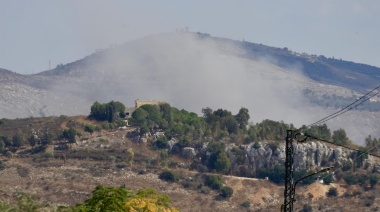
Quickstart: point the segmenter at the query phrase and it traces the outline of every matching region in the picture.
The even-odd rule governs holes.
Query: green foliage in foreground
[[[40,210],[43,206],[43,205],[37,202],[36,203],[35,197],[24,193],[18,193],[17,196],[17,202],[14,204],[9,203],[9,202],[2,200],[0,200],[0,211],[5,211],[20,212],[24,212],[26,211],[31,212],[35,212],[40,211]]]
[[[168,196],[159,194],[153,189],[141,189],[135,193],[132,190],[128,189],[112,187],[106,187],[98,185],[92,193],[92,194],[84,203],[71,207],[60,206],[56,208],[51,208],[52,211],[67,212],[83,212],[110,211],[114,212],[135,211],[155,211],[178,212],[178,210],[170,206],[171,201]],[[0,211],[19,212],[29,212],[48,211],[49,206],[38,203],[33,196],[22,193],[19,193],[17,197],[17,202],[14,204],[1,200],[0,201]]]
[[[98,185],[95,189],[90,197],[82,204],[77,205],[73,210],[74,211],[82,212],[103,211],[111,211],[115,212],[124,211],[164,211],[173,212],[178,210],[170,206],[171,201],[167,195],[161,195],[157,193],[154,189],[141,189],[135,193],[129,189],[110,187],[106,187]]]

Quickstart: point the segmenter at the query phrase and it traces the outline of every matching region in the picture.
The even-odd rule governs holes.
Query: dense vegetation
[[[234,161],[239,167],[239,171],[233,174],[244,176],[249,176],[244,174],[246,154],[242,145],[252,144],[252,148],[259,149],[266,145],[275,150],[281,142],[283,142],[288,130],[294,130],[295,127],[282,121],[264,120],[258,123],[251,123],[248,109],[242,107],[237,114],[233,114],[229,111],[224,109],[213,110],[209,108],[202,109],[203,116],[199,116],[195,113],[184,110],[180,110],[167,104],[144,105],[136,109],[132,114],[129,123],[138,129],[131,136],[147,137],[153,150],[159,151],[161,166],[167,168],[167,159],[172,154],[180,153],[184,148],[193,148],[198,155],[192,161],[190,168],[202,172],[211,172],[223,174],[232,173],[231,155],[234,157]],[[92,124],[78,124],[65,117],[61,117],[57,120],[67,123],[68,128],[56,132],[46,127],[36,132],[27,133],[23,131],[17,131],[13,134],[0,135],[0,150],[4,156],[10,157],[21,148],[29,145],[32,149],[30,153],[35,154],[41,154],[45,157],[54,157],[53,153],[47,147],[52,144],[64,146],[68,148],[82,137],[85,132],[91,135],[102,130],[111,130],[125,125],[124,116],[125,106],[118,102],[113,102],[102,104],[95,102],[91,108],[91,112],[88,117]],[[328,140],[340,145],[353,146],[343,129],[339,129],[332,132],[325,124],[311,127],[302,126],[305,132],[321,139]],[[274,164],[264,167],[256,167],[254,177],[267,178],[272,181],[280,184],[284,179],[284,169],[282,165]],[[352,173],[353,177],[358,175],[354,170],[365,166],[366,154],[355,152],[349,156],[356,164],[343,164],[342,169],[335,173],[337,179],[343,179],[341,172]],[[369,151],[374,154],[379,154],[380,139],[369,136],[366,139],[366,146],[359,149],[363,152]],[[134,154],[133,149],[127,149],[122,156],[113,156],[107,159],[114,161],[122,161],[132,165]],[[160,179],[170,182],[178,182],[178,177],[174,172],[166,170],[161,172]],[[368,186],[377,183],[377,178],[368,173],[371,178],[361,178],[360,184]],[[296,179],[314,172],[306,169],[296,169],[295,174]],[[219,185],[217,189],[221,191],[223,197],[229,197],[231,191]],[[331,175],[323,176],[326,184],[333,182]],[[308,184],[316,180],[315,176],[301,183]],[[10,124],[11,120],[3,120],[0,126]],[[326,161],[322,161],[323,166],[333,165]],[[205,184],[211,187],[218,186],[205,181]],[[352,183],[348,177],[346,183]]]
[[[234,143],[237,145],[228,151],[234,155],[236,164],[243,164],[245,159],[245,153],[242,149],[237,147],[241,144],[247,144],[254,143],[253,147],[257,149],[261,147],[261,143],[265,142],[273,148],[275,148],[283,141],[286,136],[287,130],[296,128],[291,124],[287,124],[281,121],[265,120],[259,123],[254,124],[249,122],[250,117],[249,112],[246,108],[241,108],[238,113],[234,115],[229,111],[223,109],[219,109],[214,111],[210,108],[206,108],[202,109],[203,116],[201,117],[194,113],[183,110],[179,110],[167,104],[159,105],[144,105],[134,111],[132,115],[131,123],[138,127],[140,137],[148,134],[152,135],[156,132],[163,131],[164,135],[155,138],[152,142],[152,147],[156,149],[169,149],[170,139],[175,141],[170,144],[179,149],[186,147],[192,147],[199,151],[207,144],[207,154],[201,154],[201,161],[193,160],[192,167],[200,171],[213,171],[224,174],[229,173],[231,168],[231,162],[226,150],[227,144]],[[304,132],[320,139],[327,140],[339,145],[349,146],[353,146],[352,141],[347,137],[346,133],[342,128],[331,132],[327,125],[322,125],[309,127],[303,126]],[[282,183],[284,179],[284,168],[278,165],[277,166],[263,167],[257,169],[256,173],[256,177],[269,177],[270,180],[277,183]],[[378,153],[378,149],[370,147],[376,147],[379,141],[375,138],[374,139],[369,136],[366,140],[366,147],[360,147],[361,152],[366,152],[366,150],[371,148],[371,152]],[[363,167],[367,155],[359,153],[352,154],[351,158],[357,160],[356,167]],[[296,170],[295,175],[296,179],[309,174],[313,173],[313,171],[303,170]],[[329,175],[323,175],[326,184],[332,183],[333,178]],[[303,180],[302,183],[307,184],[314,182],[317,176]],[[325,166],[329,166],[329,161],[321,161]]]
[[[116,102],[112,101],[111,102],[103,104],[96,102],[91,106],[91,111],[89,117],[89,118],[93,118],[100,121],[106,121],[111,122],[109,123],[115,122],[120,118],[124,118],[125,116],[125,106],[121,103],[117,101]]]

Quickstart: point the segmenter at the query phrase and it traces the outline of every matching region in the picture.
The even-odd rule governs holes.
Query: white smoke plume
[[[293,124],[297,127],[310,124],[331,113],[321,108],[310,107],[302,95],[302,89],[311,85],[315,87],[318,83],[313,82],[302,75],[302,68],[296,64],[290,69],[279,68],[273,58],[258,58],[254,60],[241,57],[245,52],[238,43],[227,40],[214,39],[192,33],[169,33],[146,37],[96,53],[82,60],[65,66],[63,71],[67,71],[61,76],[50,77],[51,84],[42,96],[38,97],[29,108],[24,116],[53,115],[88,115],[93,101],[106,102],[113,100],[122,102],[127,106],[133,106],[136,99],[144,99],[165,101],[175,107],[197,113],[201,115],[202,108],[210,107],[214,110],[221,108],[229,110],[235,115],[242,106],[249,109],[252,122],[256,123],[264,119],[269,119]],[[365,137],[374,131],[360,131],[362,134],[349,130],[348,135],[357,143],[362,143]],[[328,124],[335,129],[349,127],[347,119],[343,118]]]

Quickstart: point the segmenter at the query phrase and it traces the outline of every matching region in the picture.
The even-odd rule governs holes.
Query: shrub
[[[305,212],[312,212],[313,210],[311,205],[307,204],[306,204],[302,207],[304,208],[300,211]]]
[[[133,162],[134,156],[134,152],[132,148],[128,148],[125,160],[126,163],[132,164]]]
[[[159,149],[164,149],[168,147],[168,142],[166,138],[165,137],[161,137],[155,141],[154,146]]]
[[[85,125],[85,131],[90,133],[91,135],[95,130],[95,126],[90,124],[86,124],[88,125]]]
[[[326,194],[328,196],[326,197],[331,197],[339,195],[338,194],[338,192],[336,188],[332,187],[331,187]]]
[[[259,149],[261,146],[259,142],[255,141],[254,145],[252,146],[256,149]]]
[[[223,198],[227,198],[231,197],[233,193],[233,189],[231,187],[225,186],[221,189],[221,194],[220,194]]]
[[[374,188],[378,181],[378,179],[377,175],[371,175],[369,178],[369,180],[371,188]]]
[[[342,171],[348,171],[352,169],[352,163],[348,162],[350,163],[345,163],[342,167]]]
[[[331,174],[327,174],[323,179],[323,183],[327,185],[328,185],[333,182],[333,175]]]
[[[11,158],[13,155],[14,154],[10,151],[6,151],[4,154],[7,158]]]
[[[160,173],[162,174],[159,175],[159,179],[169,182],[174,182],[178,181],[178,177],[174,172],[169,170],[166,170]]]
[[[0,161],[0,171],[5,169],[6,167],[5,163],[2,161]]]
[[[366,184],[367,179],[368,181],[368,176],[364,174],[361,175],[357,176],[356,175],[357,181],[357,182],[360,186],[364,187]]]
[[[351,185],[355,184],[357,180],[356,179],[354,175],[350,174],[343,177],[343,178],[345,182],[349,185]]]
[[[241,207],[248,208],[250,207],[250,202],[247,200],[240,204]]]
[[[24,146],[25,140],[22,135],[21,135],[17,133],[12,137],[12,143],[14,147],[21,147],[23,144]]]
[[[283,182],[285,177],[285,168],[282,166],[277,165],[272,168],[262,168],[258,170],[258,176],[259,178],[263,178],[267,177],[273,182],[279,184]]]
[[[272,151],[274,151],[278,148],[280,143],[278,142],[272,142],[267,144]]]
[[[206,185],[211,188],[215,190],[218,190],[222,188],[223,187],[223,183],[221,178],[220,176],[212,175],[206,175],[205,181],[205,185]]]

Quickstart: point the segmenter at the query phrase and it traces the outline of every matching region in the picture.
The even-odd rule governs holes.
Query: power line
[[[377,157],[380,157],[372,154],[367,153],[370,151],[379,146],[380,146],[380,144],[379,144],[375,146],[369,150],[368,151],[368,152],[362,152],[362,154],[361,154],[352,160],[355,161],[359,158],[366,154]],[[350,163],[350,161],[349,161],[345,163],[339,168],[334,170],[335,171],[342,169],[344,166],[345,165]],[[327,175],[321,178],[321,180],[322,180],[328,176],[328,175],[332,175],[334,173],[328,173]],[[359,152],[361,152],[360,150]]]
[[[374,94],[370,95],[372,93],[376,90],[380,88],[380,86],[377,86],[377,87],[373,89],[358,99],[352,103],[348,105],[342,109],[336,112],[309,125],[307,127],[320,124],[332,119],[345,113],[350,110],[367,101],[373,97],[380,93],[380,90]]]
[[[353,148],[338,144],[333,143],[333,142],[318,138],[309,134],[305,133],[305,136],[321,141],[332,144],[338,146],[342,147],[355,151],[360,152],[361,154],[353,159],[353,161],[355,161],[361,157],[367,154],[368,155],[370,155],[374,157],[380,158],[380,156],[371,153],[369,152],[376,148],[380,146],[380,143],[379,143],[366,151],[361,151]],[[341,167],[334,170],[335,171],[342,169],[346,164],[350,163],[349,161],[341,165]],[[321,178],[321,181],[329,175],[334,174],[332,173],[328,173],[327,175]]]
[[[303,134],[307,137],[308,137],[321,141],[332,144],[333,145],[339,146],[344,148],[359,152],[364,153],[362,154],[367,154],[372,156],[380,158],[380,156],[378,155],[376,155],[374,154],[368,152],[372,150],[375,148],[380,145],[380,143],[366,152],[361,151],[357,149],[356,149],[346,146],[339,144],[334,143],[334,142],[323,139],[321,139],[307,133]]]

